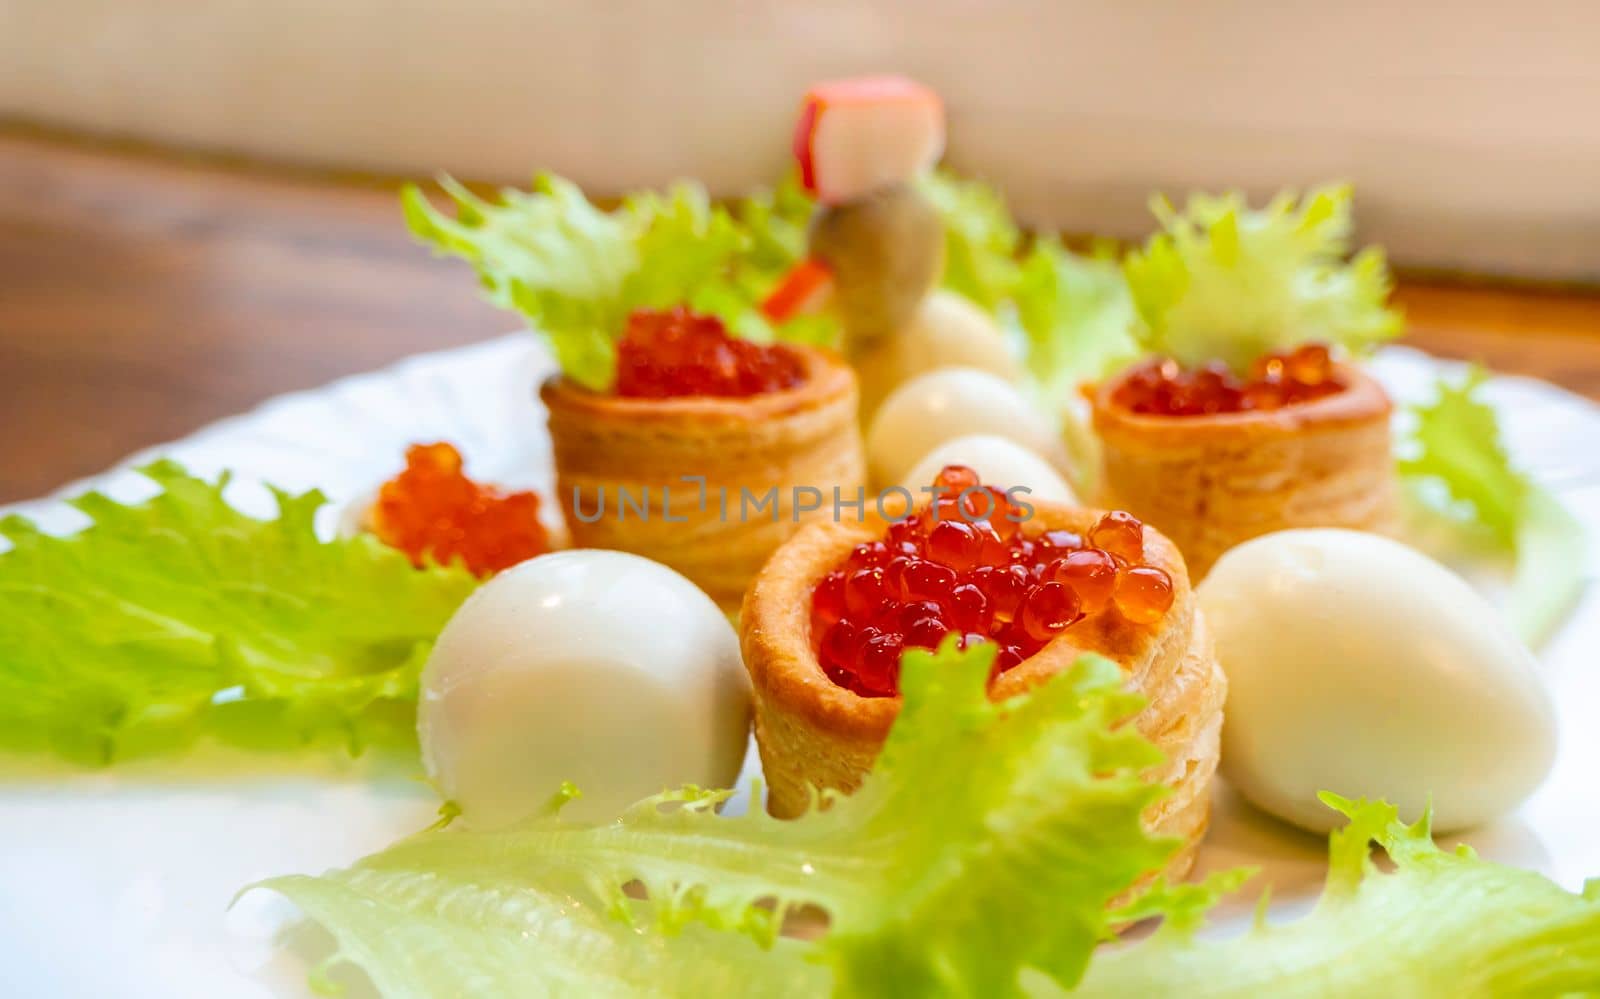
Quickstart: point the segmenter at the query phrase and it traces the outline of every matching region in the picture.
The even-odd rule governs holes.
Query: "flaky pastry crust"
[[[1093,398],[1093,425],[1103,447],[1103,504],[1129,511],[1168,535],[1183,553],[1195,581],[1201,580],[1222,553],[1245,540],[1275,531],[1301,527],[1343,527],[1385,533],[1395,528],[1398,512],[1390,433],[1391,402],[1381,386],[1360,368],[1341,364],[1334,370],[1346,389],[1321,399],[1275,410],[1174,417],[1135,413],[1114,401],[1122,377],[1101,385]]]
[[[844,560],[854,545],[881,536],[887,524],[880,516],[861,521],[819,523],[807,527],[777,550],[747,591],[741,614],[741,646],[753,688],[755,732],[768,790],[768,810],[779,817],[797,816],[809,806],[814,788],[855,789],[871,766],[900,708],[899,698],[864,698],[834,683],[825,675],[815,654],[810,624],[811,593],[819,579]],[[1101,654],[1121,666],[1130,689],[1142,693],[1149,703],[1133,721],[1168,757],[1145,776],[1174,790],[1150,809],[1145,821],[1153,831],[1182,838],[1184,844],[1165,872],[1176,878],[1187,872],[1209,816],[1209,786],[1216,767],[1226,685],[1181,557],[1171,541],[1148,526],[1145,531],[1145,562],[1165,570],[1173,579],[1174,603],[1160,621],[1138,626],[1110,608],[1075,625],[1032,657],[998,677],[989,691],[994,700],[1011,697],[1061,672],[1087,651]],[[1056,528],[1086,533],[1103,511],[1034,502],[1035,514],[1022,528],[1031,537]]]
[[[865,466],[857,419],[857,383],[852,369],[839,358],[820,350],[792,345],[804,362],[805,380],[795,388],[743,398],[638,399],[591,392],[555,375],[542,386],[540,395],[548,411],[560,502],[575,546],[629,551],[664,563],[690,578],[728,611],[736,608],[748,583],[770,554],[787,538],[812,518],[831,517],[835,486],[851,501],[865,484]],[[821,497],[815,510],[797,510],[795,487],[815,487]],[[640,496],[647,496],[648,517],[639,516]],[[806,493],[799,504],[808,507],[817,494]]]

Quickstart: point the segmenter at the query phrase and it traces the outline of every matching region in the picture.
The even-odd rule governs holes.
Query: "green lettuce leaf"
[[[736,202],[733,208],[733,214],[750,235],[749,247],[738,262],[741,266],[770,280],[779,278],[806,256],[809,227],[816,201],[804,190],[797,171],[791,171],[773,188],[757,192]]]
[[[976,302],[1019,337],[1034,392],[1045,407],[1058,412],[1082,383],[1099,380],[1130,364],[1144,352],[1132,333],[1137,318],[1114,244],[1100,243],[1087,255],[1071,252],[1058,236],[1038,234],[1029,244],[1012,218],[1000,193],[979,181],[960,179],[941,169],[924,181],[923,188],[940,212],[946,229],[946,266],[941,285]]]
[[[357,748],[367,739],[409,738],[419,671],[436,634],[476,583],[463,569],[414,570],[405,556],[368,537],[321,542],[312,526],[322,495],[275,492],[278,516],[264,521],[239,513],[222,498],[227,477],[212,484],[189,475],[174,462],[160,461],[139,470],[163,490],[148,501],[126,506],[94,491],[69,501],[92,520],[88,528],[68,537],[49,536],[18,515],[0,519],[0,533],[13,547],[0,555],[0,748],[52,752],[76,761],[100,765],[126,756],[185,747],[204,734],[248,745],[291,746],[333,738]]]
[[[579,383],[600,389],[609,384],[615,369],[614,339],[626,317],[621,289],[640,261],[632,218],[593,207],[575,185],[550,175],[540,175],[531,193],[504,189],[497,204],[485,201],[451,178],[443,176],[439,182],[456,206],[455,218],[435,209],[421,189],[409,184],[402,190],[402,208],[410,230],[439,254],[458,256],[472,264],[491,302],[520,312],[546,337],[562,369]]]
[[[1073,395],[1081,383],[1098,381],[1131,364],[1142,353],[1132,334],[1135,319],[1132,302],[1113,249],[1103,245],[1087,256],[1072,253],[1056,239],[1039,239],[1023,260],[1014,299],[1017,323],[1025,335],[1029,371],[1046,399],[1061,400]]]
[[[1447,854],[1432,843],[1426,818],[1408,827],[1390,804],[1322,797],[1351,820],[1330,838],[1330,867],[1322,897],[1308,917],[1222,940],[1197,937],[1209,910],[1251,872],[1229,871],[1197,884],[1156,884],[1111,908],[1142,871],[1158,868],[1175,845],[1148,837],[1138,817],[1162,792],[1137,776],[1160,755],[1123,721],[1138,708],[1114,665],[1092,656],[1030,694],[996,706],[983,694],[992,648],[960,653],[948,644],[936,654],[908,653],[903,670],[904,709],[872,774],[858,791],[794,821],[715,815],[726,794],[688,788],[645,800],[608,825],[570,825],[558,810],[577,790],[564,787],[544,812],[499,832],[428,831],[342,871],[264,881],[332,931],[340,949],[329,961],[364,967],[388,997],[424,997],[462,994],[955,996],[1076,995],[1095,996],[1549,996],[1589,994],[1600,988],[1600,882],[1575,896],[1536,874],[1481,861],[1464,847]],[[828,920],[827,934],[808,942],[777,935],[787,916],[814,907]],[[1153,917],[1164,922],[1149,938],[1096,951],[1118,925]],[[1375,841],[1395,868],[1381,872],[1369,855]]]
[[[1020,275],[1018,261],[1023,234],[1013,220],[1001,193],[981,181],[962,179],[943,169],[931,172],[921,183],[921,189],[940,214],[946,234],[946,261],[941,287],[960,293],[993,314],[1011,297]]]
[[[1282,925],[1259,924],[1245,935],[1220,941],[1194,939],[1195,911],[1205,906],[1207,889],[1194,893],[1198,903],[1181,925],[1167,925],[1144,942],[1098,955],[1075,996],[1274,997],[1316,999],[1356,996],[1481,997],[1593,995],[1600,991],[1600,882],[1591,882],[1585,894],[1571,894],[1539,874],[1479,860],[1467,846],[1446,853],[1432,842],[1428,817],[1406,826],[1390,804],[1322,795],[1323,801],[1347,816],[1350,824],[1330,836],[1330,865],[1324,893],[1309,916]],[[1369,855],[1373,841],[1383,849],[1395,869],[1381,873]],[[1042,996],[1055,991],[1045,985],[1035,991]]]
[[[1124,270],[1140,321],[1138,332],[1145,349],[1191,366],[1219,360],[1241,371],[1261,355],[1316,340],[1360,353],[1401,333],[1401,315],[1385,304],[1393,283],[1381,250],[1371,246],[1346,261],[1353,224],[1351,190],[1347,185],[1316,189],[1302,199],[1284,192],[1262,210],[1251,210],[1240,193],[1191,196],[1182,214],[1165,198],[1155,197],[1151,206],[1163,229],[1125,259]]]
[[[615,375],[615,345],[632,310],[684,305],[722,318],[735,333],[767,339],[774,333],[757,309],[762,294],[776,278],[763,263],[745,258],[755,252],[763,262],[772,257],[774,233],[766,230],[760,243],[727,209],[713,205],[702,187],[688,183],[675,184],[664,193],[645,192],[627,196],[613,212],[595,207],[574,184],[550,175],[539,175],[531,192],[503,190],[496,201],[487,201],[445,176],[440,183],[455,205],[455,217],[434,207],[419,188],[410,184],[402,191],[402,207],[411,232],[439,253],[460,257],[473,265],[492,302],[518,311],[550,344],[565,375],[595,391],[608,388]],[[802,331],[806,339],[821,336],[810,322]]]
[[[716,297],[715,286],[722,282],[736,256],[746,248],[748,236],[725,209],[712,206],[704,189],[694,184],[679,183],[663,194],[644,192],[625,197],[620,210],[633,221],[638,257],[637,267],[623,281],[620,298],[627,308],[665,308],[684,303],[706,312]],[[727,317],[735,323],[741,318],[738,314]]]
[[[807,906],[826,914],[830,930],[804,954],[829,971],[835,996],[1018,995],[1023,967],[1070,987],[1119,916],[1107,906],[1144,872],[1160,868],[1177,844],[1147,836],[1140,814],[1165,791],[1139,778],[1161,755],[1130,726],[1116,724],[1139,709],[1115,665],[1093,656],[1024,697],[993,705],[984,692],[994,650],[986,643],[961,653],[949,641],[938,653],[908,652],[902,670],[903,708],[871,775],[853,796],[825,795],[828,807],[787,822],[756,811],[734,819],[714,813],[728,792],[676,791],[641,802],[612,823],[588,827],[541,815],[503,832],[429,831],[322,879],[280,878],[263,884],[301,903],[341,941],[343,958],[363,965],[395,996],[455,995],[461,982],[548,981],[603,993],[619,973],[612,961],[658,961],[652,988],[675,995],[709,967],[736,967],[752,960],[745,935],[777,951],[759,984],[778,990],[802,975],[777,933],[786,917]],[[692,924],[731,931],[716,954],[714,938],[697,935],[682,951],[668,949],[648,927],[677,932]],[[552,943],[569,938],[597,938],[606,955],[590,966]],[[430,934],[463,944],[429,947],[425,963],[395,954],[395,939],[423,947]],[[629,936],[595,922],[601,910],[639,928]],[[644,886],[648,906],[622,890],[630,883]]]
[[[330,928],[338,951],[312,974],[313,989],[326,995],[338,992],[331,967],[342,961],[360,966],[385,997],[544,996],[686,999],[731,996],[813,999],[828,992],[827,969],[804,958],[808,946],[798,940],[782,939],[767,949],[746,938],[692,925],[672,936],[647,931],[612,915],[580,885],[564,892],[543,891],[491,872],[484,881],[465,873],[356,868],[319,877],[295,876],[276,879],[266,885],[292,899],[307,917]],[[640,919],[652,918],[649,903],[633,901],[629,913]]]
[[[1451,503],[1437,511],[1477,527],[1492,545],[1514,556],[1515,563],[1507,613],[1514,631],[1529,645],[1538,645],[1548,637],[1577,600],[1585,581],[1587,541],[1582,525],[1557,500],[1513,466],[1504,447],[1494,410],[1476,394],[1487,374],[1476,369],[1459,383],[1439,381],[1434,401],[1413,407],[1416,423],[1410,454],[1399,463],[1403,474],[1414,479],[1441,482]]]

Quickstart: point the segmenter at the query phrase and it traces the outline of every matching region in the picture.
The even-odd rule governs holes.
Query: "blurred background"
[[[1257,196],[1334,178],[1355,181],[1363,239],[1384,243],[1405,277],[1400,293],[1420,344],[1600,392],[1600,4],[1577,1],[1509,4],[957,2],[545,0],[274,0],[0,0],[0,502],[39,493],[269,396],[416,352],[486,338],[515,324],[477,300],[470,274],[409,244],[393,199],[395,180],[446,171],[477,180],[523,184],[537,168],[559,171],[601,194],[693,175],[725,195],[769,183],[786,169],[791,118],[803,88],[818,77],[897,69],[932,84],[947,97],[951,165],[997,184],[1031,225],[1134,238],[1147,232],[1149,193],[1240,187]]]

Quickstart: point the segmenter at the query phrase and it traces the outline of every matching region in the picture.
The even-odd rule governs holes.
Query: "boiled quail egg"
[[[881,484],[902,482],[914,464],[936,446],[954,438],[974,434],[990,434],[1004,437],[1034,452],[1058,469],[1065,465],[1064,448],[1051,421],[1006,380],[990,372],[964,367],[951,367],[928,372],[900,386],[884,402],[872,420],[866,442],[869,470],[874,481]]]
[[[1445,832],[1481,824],[1512,810],[1540,784],[1552,765],[1556,742],[1553,710],[1531,653],[1514,637],[1499,613],[1462,579],[1428,557],[1394,540],[1345,529],[1288,530],[1257,538],[1224,553],[1197,591],[1229,684],[1222,754],[1223,773],[1243,795],[1265,811],[1307,829],[1324,833],[1342,818],[1316,801],[1318,791],[1388,799],[1414,819],[1432,802],[1435,828]]]
[[[990,315],[961,294],[941,289],[926,295],[907,324],[855,359],[862,386],[863,410],[870,415],[892,391],[909,380],[930,371],[948,367],[964,367],[988,371],[1012,383],[1021,378],[1022,367],[1000,327]]]
[[[498,826],[534,812],[565,780],[575,783],[583,795],[563,814],[606,820],[637,799],[686,783],[727,788],[736,778],[747,743],[749,688],[734,630],[712,599],[675,571],[640,556],[612,551],[574,550],[537,557],[494,576],[467,600],[443,630],[423,672],[418,728],[426,771],[443,795],[461,807],[463,821],[475,826]]]

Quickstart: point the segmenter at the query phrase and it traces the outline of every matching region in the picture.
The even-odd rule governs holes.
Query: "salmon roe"
[[[832,681],[864,697],[885,697],[897,694],[901,652],[912,647],[934,649],[949,633],[958,633],[962,647],[978,641],[994,641],[999,647],[991,678],[1036,654],[1044,645],[1089,616],[1113,611],[1138,624],[1156,623],[1173,604],[1173,582],[1164,570],[1144,563],[1143,524],[1120,510],[1106,514],[1084,536],[1063,529],[1025,536],[1016,511],[1000,490],[980,484],[976,473],[964,466],[946,466],[936,478],[937,498],[929,508],[890,525],[882,538],[857,545],[846,559],[817,582],[812,595],[811,636],[821,665]]]
[[[1226,366],[1215,362],[1196,369],[1184,369],[1171,360],[1155,359],[1136,366],[1117,388],[1112,401],[1136,413],[1167,416],[1207,415],[1278,409],[1319,399],[1344,390],[1327,347],[1311,343],[1286,354],[1271,354],[1257,360],[1245,378],[1238,377]]]
[[[461,454],[449,443],[415,444],[406,451],[406,469],[382,486],[368,516],[368,526],[381,541],[407,554],[415,565],[462,563],[474,574],[482,578],[549,551],[549,537],[539,518],[539,497],[532,491],[506,493],[474,482],[463,474]]]
[[[687,308],[679,307],[666,310],[637,310],[630,315],[626,332],[619,344],[615,395],[636,398],[665,398],[695,396],[746,397],[793,387],[804,379],[804,368],[799,354],[780,344],[764,345],[730,336],[720,318],[693,314]]]

